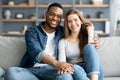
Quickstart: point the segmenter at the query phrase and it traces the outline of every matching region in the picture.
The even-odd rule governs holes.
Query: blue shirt
[[[46,22],[43,22],[37,26],[33,27],[31,27],[27,30],[25,34],[26,48],[26,52],[21,61],[19,66],[22,67],[28,68],[33,67],[33,66],[36,62],[35,59],[37,55],[45,49],[47,41],[47,37],[48,38],[46,34],[43,30],[42,27],[45,23]],[[55,41],[55,45],[56,45],[55,51],[58,55],[58,44],[59,40],[63,37],[63,27],[59,25],[60,26],[57,26],[55,34],[55,39],[54,37]]]

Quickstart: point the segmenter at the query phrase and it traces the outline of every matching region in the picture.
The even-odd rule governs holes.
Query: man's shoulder
[[[58,27],[63,30],[63,26],[61,25],[58,26]]]
[[[40,28],[39,26],[41,26],[39,25],[37,26],[33,26],[28,28],[27,31],[29,32],[33,32],[40,31],[39,27]]]
[[[56,31],[61,34],[64,34],[63,28],[64,27],[60,25],[58,26]]]
[[[28,30],[33,30],[37,27],[36,26],[32,26],[27,29]]]

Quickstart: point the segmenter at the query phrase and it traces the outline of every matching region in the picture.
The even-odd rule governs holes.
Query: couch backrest
[[[101,48],[97,51],[99,51],[101,61],[105,72],[105,75],[106,77],[111,76],[120,76],[120,37],[103,37],[105,38],[101,38]]]
[[[102,37],[104,38],[100,38],[101,42],[101,47],[102,48],[98,49],[101,61],[102,64],[105,72],[105,75],[106,77],[111,76],[120,76],[120,37]],[[13,66],[18,66],[19,63],[22,57],[25,52],[26,48],[25,44],[24,37],[6,37],[0,36],[0,66],[4,67],[6,69]]]
[[[13,66],[18,66],[18,64],[19,64],[22,57],[25,52],[26,47],[25,44],[24,37],[7,37],[3,36],[5,37],[1,36],[0,37],[0,66],[6,69]]]

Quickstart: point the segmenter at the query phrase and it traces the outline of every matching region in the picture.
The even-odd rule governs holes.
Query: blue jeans
[[[104,76],[104,73],[99,60],[99,56],[97,55],[99,55],[95,47],[94,46],[94,45],[89,44],[85,46],[83,52],[85,63],[81,63],[75,64],[73,66],[74,70],[74,74],[67,73],[61,74],[62,75],[57,74],[57,70],[53,67],[49,65],[47,66],[39,67],[35,67],[27,69],[18,67],[12,67],[8,69],[5,75],[5,80],[90,80],[89,76],[94,73],[100,74],[99,75],[99,80],[102,80]]]
[[[96,49],[94,45],[90,44],[89,44],[85,46],[83,50],[84,62],[85,63],[80,63],[73,65],[74,70],[74,74],[73,75],[74,80],[90,80],[90,75],[94,74],[94,73],[99,75],[99,80],[103,80],[104,74],[103,67],[102,69],[101,64],[99,58],[99,54]]]
[[[28,68],[30,69],[17,67],[12,67],[7,70],[5,74],[5,80],[73,80],[71,74],[69,73],[61,74],[61,75],[57,73],[57,70],[53,67],[49,65],[47,66],[38,67]]]

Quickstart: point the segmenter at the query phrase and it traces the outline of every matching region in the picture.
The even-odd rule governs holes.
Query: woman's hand
[[[91,24],[87,26],[86,29],[89,35],[90,34],[94,34],[94,26],[95,25]]]
[[[100,42],[98,38],[99,37],[94,36],[92,44],[94,44],[97,49],[100,48]]]
[[[86,29],[90,38],[91,36],[92,38],[91,44],[94,44],[97,49],[100,47],[100,42],[98,38],[99,37],[94,36],[94,26],[95,25],[91,24],[87,26]]]
[[[57,69],[58,70],[58,74],[62,74],[68,72],[72,74],[73,74],[74,71],[72,67],[72,64],[65,62],[58,62],[56,66],[55,66]]]

